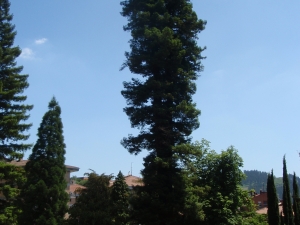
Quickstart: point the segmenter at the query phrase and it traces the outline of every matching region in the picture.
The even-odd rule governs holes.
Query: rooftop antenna
[[[132,175],[132,163],[134,162],[131,162],[131,177]]]

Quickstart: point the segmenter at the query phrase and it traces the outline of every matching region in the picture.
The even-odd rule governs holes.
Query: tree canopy
[[[10,225],[17,224],[18,217],[21,211],[19,207],[19,197],[21,189],[20,189],[24,184],[25,180],[25,173],[24,168],[15,166],[6,162],[0,161],[0,181],[6,181],[4,182],[0,182],[0,224]]]
[[[140,223],[149,224],[173,224],[180,223],[180,213],[183,209],[184,193],[184,186],[178,165],[172,148],[177,145],[189,142],[192,131],[199,127],[198,117],[200,113],[192,99],[192,95],[196,92],[195,80],[202,69],[201,58],[201,53],[204,49],[197,45],[197,35],[204,29],[205,21],[199,20],[189,0],[127,0],[121,2],[122,8],[121,14],[128,19],[128,23],[124,26],[124,30],[131,32],[132,37],[129,42],[131,51],[125,53],[126,59],[121,69],[128,67],[131,72],[141,76],[140,80],[134,77],[130,82],[124,82],[124,89],[121,93],[126,100],[128,106],[123,109],[131,121],[131,127],[140,129],[140,133],[136,136],[130,135],[122,140],[122,144],[131,154],[137,154],[145,149],[149,151],[149,155],[144,158],[144,168],[142,172],[145,186],[139,189],[142,193],[138,206],[132,205],[141,211],[138,215]]]
[[[177,147],[178,156],[183,166],[185,173],[185,179],[187,184],[186,189],[187,195],[184,212],[185,218],[185,224],[222,224],[226,225],[231,224],[242,224],[243,216],[248,217],[254,217],[254,205],[247,192],[241,188],[241,183],[245,176],[240,168],[243,166],[243,161],[235,148],[231,146],[225,150],[218,153],[210,149],[209,142],[203,139],[201,142],[197,142],[193,144],[185,144]],[[185,152],[193,152],[189,155],[186,155]]]
[[[16,59],[21,53],[21,50],[18,46],[14,47],[14,41],[16,34],[15,27],[11,22],[13,18],[12,14],[10,14],[10,4],[9,0],[1,0],[0,3],[0,76],[0,160],[6,159],[7,160],[19,159],[23,157],[23,153],[31,147],[31,144],[24,143],[29,137],[29,135],[25,133],[31,126],[31,124],[25,122],[29,117],[28,111],[32,109],[32,105],[24,104],[28,96],[22,94],[29,85],[27,81],[28,75],[24,75],[20,74],[23,68],[22,66],[17,66]]]
[[[86,184],[86,188],[76,190],[78,197],[75,204],[69,209],[69,215],[68,224],[73,225],[77,224],[88,225],[96,225],[100,224],[105,225],[109,225],[113,224],[112,218],[110,213],[111,211],[111,199],[110,195],[111,191],[109,187],[109,183],[113,176],[104,174],[98,175],[94,170],[90,173],[86,173],[88,180]]]
[[[35,224],[44,225],[58,225],[63,224],[65,214],[67,211],[67,206],[68,196],[65,190],[67,186],[65,178],[66,171],[65,162],[65,146],[63,134],[63,126],[60,115],[61,113],[61,109],[54,97],[53,97],[48,106],[49,110],[44,115],[38,131],[38,139],[33,149],[25,168],[27,179],[26,183],[22,190],[23,210],[20,220],[20,224],[29,225]]]
[[[27,81],[28,75],[21,74],[23,67],[17,65],[16,59],[21,54],[21,50],[18,46],[14,46],[14,43],[16,35],[15,27],[12,23],[13,16],[10,12],[10,4],[9,0],[1,0],[0,3],[0,181],[0,194],[2,193],[4,197],[0,197],[0,224],[11,224],[15,223],[19,210],[15,204],[20,191],[17,185],[21,186],[20,181],[24,181],[24,172],[19,168],[7,163],[15,159],[20,159],[23,157],[23,153],[31,147],[32,145],[24,142],[29,138],[29,134],[26,133],[32,125],[25,122],[29,117],[28,112],[32,109],[32,105],[25,104],[27,96],[22,93],[28,88],[29,84]]]
[[[129,200],[130,194],[128,186],[125,181],[125,177],[123,175],[121,171],[120,170],[112,186],[111,194],[112,208],[111,213],[114,224],[119,225],[125,225],[129,224],[130,215],[129,208]]]

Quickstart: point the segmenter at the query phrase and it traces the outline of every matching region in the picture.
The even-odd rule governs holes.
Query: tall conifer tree
[[[123,175],[120,170],[113,184],[111,192],[112,207],[112,211],[111,214],[115,225],[125,225],[129,224],[129,190],[128,186],[125,181],[125,179]]]
[[[283,206],[284,220],[286,225],[294,225],[293,212],[291,201],[290,189],[289,185],[289,181],[287,172],[286,161],[285,157],[284,155],[283,162]]]
[[[278,199],[275,185],[274,180],[273,170],[272,169],[271,174],[268,174],[267,185],[267,190],[268,206],[268,210],[267,215],[268,213],[268,219],[269,225],[279,225],[280,223],[279,207],[278,204],[279,203]]]
[[[29,136],[26,132],[32,125],[24,122],[29,118],[28,112],[34,106],[23,104],[27,97],[23,93],[29,85],[27,81],[28,75],[24,75],[20,74],[23,68],[22,66],[17,66],[16,59],[21,53],[21,49],[17,46],[13,46],[16,34],[15,27],[12,23],[13,16],[10,12],[10,4],[9,0],[0,0],[0,181],[0,191],[4,196],[6,198],[0,198],[0,223],[3,224],[5,223],[14,224],[18,213],[15,203],[20,191],[17,185],[21,185],[20,183],[23,179],[23,170],[8,164],[9,161],[22,158],[24,151],[28,150],[32,145],[24,143],[28,138]]]
[[[27,81],[28,75],[22,75],[20,74],[23,68],[22,66],[17,66],[16,59],[21,53],[20,47],[13,47],[16,34],[15,27],[11,22],[13,17],[10,13],[10,5],[9,0],[1,0],[0,3],[0,160],[4,159],[9,160],[22,158],[24,151],[29,149],[32,145],[23,143],[30,136],[24,133],[32,126],[24,122],[29,118],[28,112],[34,106],[23,104],[27,97],[22,94],[29,85]]]
[[[293,203],[294,219],[295,225],[300,225],[300,212],[299,199],[300,201],[299,196],[299,189],[297,181],[297,178],[295,173],[294,171],[293,182]]]
[[[65,146],[63,134],[63,126],[60,115],[61,113],[61,109],[55,98],[52,98],[48,106],[49,110],[45,114],[38,130],[38,140],[34,146],[28,162],[25,167],[27,177],[27,181],[22,191],[22,197],[24,202],[22,215],[20,219],[20,224],[29,225],[35,224],[38,225],[58,225],[63,224],[65,214],[67,211],[67,206],[68,196],[65,190],[66,186],[65,176],[66,172],[65,161]]]
[[[203,59],[201,53],[204,49],[197,45],[197,35],[204,29],[205,21],[199,20],[189,0],[126,0],[121,2],[123,8],[121,14],[128,19],[128,24],[124,27],[124,31],[130,31],[132,36],[130,43],[131,51],[125,53],[126,60],[122,68],[128,67],[132,73],[140,75],[142,79],[134,78],[129,82],[124,82],[124,89],[122,93],[128,105],[124,110],[131,122],[132,127],[140,129],[140,133],[136,136],[130,135],[122,140],[122,145],[132,154],[138,154],[144,149],[149,151],[148,156],[144,158],[144,168],[142,173],[145,186],[140,188],[139,200],[133,206],[137,211],[136,217],[141,224],[173,224],[180,223],[180,213],[183,209],[184,191],[180,170],[172,147],[189,142],[192,131],[199,127],[198,117],[200,113],[192,99],[196,89],[195,81],[203,67],[199,60]]]

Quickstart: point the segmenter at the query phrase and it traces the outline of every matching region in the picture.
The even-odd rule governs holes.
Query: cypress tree
[[[66,186],[65,176],[66,172],[65,161],[65,146],[63,134],[63,126],[60,115],[61,113],[61,109],[54,97],[53,97],[48,106],[49,110],[44,115],[38,131],[38,140],[34,146],[28,162],[25,167],[27,177],[27,181],[22,191],[21,195],[24,202],[23,207],[23,212],[20,219],[20,224],[29,225],[35,224],[38,225],[58,225],[63,224],[65,214],[67,211],[67,207],[68,195],[65,190]]]
[[[279,203],[275,186],[274,179],[273,171],[272,169],[271,174],[268,174],[267,185],[267,190],[268,206],[268,210],[267,215],[268,213],[268,219],[269,225],[279,225],[280,223],[279,207],[278,204]]]
[[[293,212],[292,208],[290,191],[289,182],[287,171],[285,156],[284,155],[283,162],[283,206],[284,220],[286,225],[294,225]]]
[[[139,188],[139,199],[132,205],[135,210],[135,216],[138,222],[144,224],[173,224],[180,223],[184,203],[184,186],[177,158],[174,155],[174,146],[190,142],[190,135],[199,125],[198,117],[200,113],[192,99],[192,95],[196,92],[195,81],[198,77],[198,72],[202,71],[201,53],[204,49],[197,45],[197,35],[204,29],[205,21],[199,20],[189,0],[126,0],[121,2],[122,8],[121,14],[129,20],[123,30],[131,32],[132,38],[130,42],[131,51],[125,53],[126,59],[121,69],[128,67],[132,73],[141,75],[142,79],[134,78],[129,82],[124,82],[124,89],[121,93],[127,101],[127,106],[124,110],[131,122],[131,127],[140,129],[140,133],[136,136],[130,135],[122,140],[122,145],[132,154],[137,154],[144,150],[148,150],[149,154],[144,159],[144,167],[142,171],[144,186]]]
[[[280,214],[280,225],[285,225],[285,221],[282,210]]]
[[[299,202],[299,189],[296,176],[296,175],[294,171],[293,182],[293,203],[294,219],[295,225],[300,225],[300,213],[299,209],[300,211]]]
[[[112,212],[111,212],[114,223],[114,224],[119,225],[125,225],[129,223],[129,190],[127,184],[125,183],[125,179],[123,175],[120,170],[113,184],[111,192],[112,208]]]
[[[69,213],[70,215],[68,221],[68,225],[78,225],[76,224],[85,225],[99,225],[97,224],[106,225],[112,225],[113,221],[110,213],[111,211],[111,197],[110,199],[111,191],[109,184],[112,176],[103,174],[99,175],[92,171],[92,173],[87,173],[84,175],[88,175],[88,180],[86,184],[86,189],[80,189],[75,192],[80,196],[76,199],[76,203],[70,208]]]
[[[23,104],[27,97],[23,93],[29,85],[27,81],[28,75],[24,75],[20,74],[23,68],[22,66],[17,66],[16,59],[21,53],[21,49],[17,46],[14,46],[14,41],[16,34],[15,27],[12,23],[13,16],[10,12],[10,4],[9,0],[0,0],[0,181],[0,191],[4,196],[4,198],[0,198],[0,224],[14,224],[19,212],[15,204],[20,191],[18,187],[24,179],[22,169],[15,167],[7,162],[17,159],[21,159],[23,157],[23,153],[31,147],[31,145],[24,143],[30,136],[26,133],[32,124],[24,122],[29,118],[28,111],[32,110],[32,105]]]

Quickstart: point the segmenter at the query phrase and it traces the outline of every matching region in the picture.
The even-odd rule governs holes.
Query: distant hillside
[[[243,187],[249,190],[253,189],[258,193],[261,191],[259,190],[266,191],[267,179],[267,177],[268,173],[255,170],[249,170],[251,171],[244,170],[244,174],[245,173],[247,177],[242,183]],[[282,177],[275,177],[275,184],[277,191],[277,193],[280,199],[282,198],[283,187],[282,182]],[[289,177],[291,193],[292,193],[292,184],[293,176],[294,175],[290,174],[287,176]],[[298,186],[300,182],[300,178],[298,176],[297,178]]]

